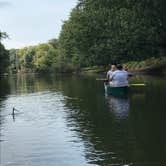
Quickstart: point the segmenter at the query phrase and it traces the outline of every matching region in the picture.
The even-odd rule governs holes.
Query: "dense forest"
[[[1,32],[0,30],[0,75],[7,71],[7,70],[9,63],[9,53],[5,48],[1,41],[3,39],[7,37],[8,37],[6,33],[5,32]]]
[[[94,0],[79,0],[76,6],[72,11],[68,20],[64,21],[60,34],[58,39],[52,39],[46,43],[41,44],[20,49],[10,49],[10,70],[14,72],[22,71],[25,72],[63,72],[77,70],[83,67],[107,65],[115,61],[123,63],[134,60],[141,61],[152,57],[156,58],[161,57],[166,55],[166,1],[164,0]],[[6,53],[1,43],[1,46],[4,51],[3,55],[4,57]]]

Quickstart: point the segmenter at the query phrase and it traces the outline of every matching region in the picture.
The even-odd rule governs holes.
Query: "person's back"
[[[107,72],[107,76],[108,82],[112,76],[113,72],[116,70],[116,66],[115,65],[111,65],[111,69]]]
[[[112,85],[115,87],[123,87],[128,86],[128,72],[124,70],[123,69],[122,65],[117,65],[117,69],[119,70],[114,71],[111,78],[112,82]]]

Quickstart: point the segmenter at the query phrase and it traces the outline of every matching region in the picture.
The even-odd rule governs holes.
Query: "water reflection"
[[[129,106],[129,99],[121,99],[108,97],[104,98],[104,92],[99,90],[97,94],[95,89],[98,89],[98,84],[94,84],[92,80],[90,81],[86,80],[86,82],[81,83],[77,82],[80,90],[67,94],[73,96],[78,96],[83,100],[66,100],[66,106],[71,110],[66,112],[67,116],[66,118],[69,129],[75,132],[77,136],[84,142],[85,149],[85,156],[90,164],[103,165],[117,165],[130,164],[129,155],[130,157],[129,149],[132,146],[128,146],[128,139],[133,136],[129,135],[128,128],[129,127],[127,119],[128,117],[130,107]],[[85,86],[87,83],[86,89],[85,91]],[[64,91],[68,92],[69,90]]]
[[[119,119],[124,119],[128,118],[129,111],[130,107],[129,98],[125,97],[127,98],[121,98],[110,96],[106,96],[106,98],[108,101],[109,106],[110,110],[110,112],[115,114],[115,116]]]
[[[10,87],[9,82],[7,77],[0,77],[0,101],[2,101],[5,97],[6,99],[6,97],[10,92]]]
[[[139,90],[135,93],[127,98],[117,98],[109,96],[104,97],[104,92],[103,83],[98,81],[93,77],[81,76],[82,77],[66,76],[43,77],[32,75],[19,75],[9,78],[9,81],[5,82],[1,89],[8,89],[1,94],[0,108],[4,114],[11,113],[13,107],[23,112],[15,116],[15,123],[13,123],[11,116],[0,117],[0,126],[4,128],[1,132],[3,141],[2,146],[4,163],[14,166],[19,165],[25,165],[38,166],[45,165],[54,166],[55,162],[59,166],[63,166],[67,165],[72,166],[82,165],[86,166],[91,165],[101,166],[120,165],[137,165],[141,166],[148,165],[158,165],[165,164],[166,145],[165,122],[165,91],[165,81],[158,78],[150,78],[138,77],[135,81],[147,83],[149,85],[143,89]],[[135,82],[133,77],[131,81]]]
[[[3,126],[3,124],[5,120],[5,118],[2,113],[4,106],[4,101],[10,93],[10,89],[9,82],[7,77],[0,77],[0,143],[2,140],[2,131],[1,133]]]
[[[49,90],[49,89],[53,82],[52,83],[53,79],[50,77],[44,77],[44,79],[41,77],[37,75],[33,74],[26,74],[24,75],[20,74],[16,74],[18,75],[11,76],[10,79],[11,94],[15,94],[17,95],[31,93],[39,92]]]
[[[164,156],[166,148],[164,139],[166,135],[163,132],[163,126],[164,122],[158,117],[165,112],[159,112],[165,107],[164,96],[165,87],[164,80],[144,76],[139,80],[138,76],[135,81],[142,82],[146,82],[148,86],[147,87],[134,89],[134,93],[127,98],[116,98],[109,96],[104,99],[104,93],[98,88],[99,84],[94,84],[93,80],[89,81],[83,82],[77,85],[71,82],[70,90],[66,88],[65,92],[71,96],[78,96],[82,99],[81,101],[67,100],[66,104],[70,111],[66,113],[67,117],[68,127],[77,134],[77,135],[84,143],[86,150],[85,155],[89,163],[100,165],[149,165],[162,165],[166,163]],[[156,140],[160,140],[164,146],[163,148],[154,141]],[[80,88],[73,92],[72,90],[75,86]],[[157,151],[162,148],[162,155]],[[158,132],[154,132],[154,128],[158,128]],[[162,134],[163,139],[160,138]],[[156,125],[155,120],[158,124]],[[96,89],[98,90],[96,94]],[[73,93],[68,93],[70,91]]]

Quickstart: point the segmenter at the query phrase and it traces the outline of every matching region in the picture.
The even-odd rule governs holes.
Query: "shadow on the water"
[[[74,80],[72,81],[70,80],[66,85],[66,87],[63,87],[66,95],[73,97],[78,97],[78,100],[66,100],[66,106],[71,110],[66,112],[67,116],[68,127],[77,134],[79,138],[83,140],[85,147],[85,155],[90,164],[95,164],[99,165],[120,164],[129,164],[129,148],[132,146],[128,146],[128,116],[130,107],[129,103],[129,99],[122,99],[106,97],[106,99],[104,95],[104,91],[99,88],[99,84],[88,78],[85,80],[77,80],[77,84]],[[76,91],[71,91],[74,89]]]
[[[104,92],[103,82],[98,81],[93,77],[89,76],[51,76],[47,77],[32,75],[18,75],[11,78],[10,77],[9,82],[5,80],[1,86],[1,99],[5,100],[6,95],[11,94],[18,95],[20,98],[22,94],[36,93],[45,91],[49,91],[53,96],[55,92],[63,94],[63,103],[65,108],[65,124],[72,133],[72,141],[78,141],[83,143],[85,149],[84,151],[85,159],[88,163],[101,166],[104,165],[134,165],[138,166],[151,165],[161,165],[166,163],[166,146],[165,139],[166,141],[165,127],[166,123],[165,119],[166,115],[165,108],[165,94],[166,92],[165,81],[159,77],[155,78],[145,76],[132,78],[131,82],[136,83],[145,83],[148,85],[125,98],[117,98],[110,96],[105,97]],[[55,112],[46,111],[49,116],[53,116]],[[45,118],[46,114],[42,114],[46,122],[48,117]],[[27,111],[30,115],[35,113]],[[56,107],[55,103],[53,103],[52,107]],[[46,99],[44,98],[41,102],[42,102]]]
[[[154,164],[161,165],[166,162],[165,157],[166,152],[165,141],[166,136],[163,130],[163,126],[165,123],[162,119],[166,114],[160,109],[164,109],[164,90],[164,81],[156,79],[149,76],[147,80],[145,76],[140,78],[142,79],[137,78],[136,81],[140,82],[140,80],[148,83],[146,87],[137,90],[127,98],[104,97],[104,90],[100,90],[103,85],[93,82],[93,79],[82,80],[78,80],[76,85],[74,80],[63,84],[63,88],[65,95],[72,97],[77,97],[83,100],[66,100],[66,105],[71,111],[66,112],[67,116],[68,126],[73,131],[84,141],[85,147],[85,155],[89,163],[100,165],[125,165],[123,164],[133,165],[131,164],[142,166],[146,164],[150,165]],[[161,148],[161,155],[159,152]]]
[[[8,80],[8,78],[6,77],[0,77],[0,141],[2,141],[1,138],[1,132],[2,126],[5,120],[5,118],[2,114],[3,103],[7,97],[10,93],[10,86]]]
[[[0,102],[4,97],[5,99],[7,95],[10,94],[10,87],[9,82],[7,77],[0,77]]]
[[[128,117],[130,107],[130,103],[129,103],[130,101],[128,97],[122,98],[111,96],[106,96],[106,99],[108,102],[110,112],[115,115],[118,119],[127,119]]]

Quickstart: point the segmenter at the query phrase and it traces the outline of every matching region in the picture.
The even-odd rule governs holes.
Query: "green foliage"
[[[55,64],[57,54],[57,50],[55,47],[56,43],[55,45],[54,41],[57,43],[57,41],[55,40],[52,40],[45,44],[40,44],[36,46],[32,46],[23,48],[24,49],[19,49],[15,50],[15,49],[10,50],[10,68],[12,72],[19,72],[17,71],[26,72],[38,72],[40,73],[53,72],[55,68],[54,64]]]
[[[6,71],[9,64],[9,56],[8,58],[9,53],[8,52],[0,42],[0,74],[4,73]]]
[[[157,70],[162,67],[165,68],[166,66],[166,57],[163,56],[159,58],[152,57],[141,61],[130,61],[124,64],[125,68],[129,69],[127,70],[140,71],[144,71],[148,69],[149,71],[151,70],[155,70],[153,71]]]
[[[49,44],[53,46],[53,48],[57,49],[58,47],[58,40],[56,39],[52,39],[48,41]]]
[[[7,33],[5,32],[1,32],[0,30],[0,41],[5,38],[8,38],[9,37]]]
[[[0,30],[0,75],[7,71],[7,70],[9,63],[9,53],[5,48],[3,44],[1,43],[1,39],[8,37],[6,33],[5,32],[1,32]]]
[[[144,60],[152,57],[157,58],[166,55],[166,11],[166,1],[164,0],[123,0],[79,0],[77,5],[72,11],[68,20],[64,21],[59,39],[52,39],[47,43],[37,45],[39,46],[28,47],[18,50],[10,50],[10,66],[11,70],[16,71],[20,70],[26,72],[66,72],[76,70],[83,67],[100,66],[109,64],[116,61],[123,63],[129,61],[132,63],[126,64],[130,67],[135,68],[141,68],[144,64]],[[1,33],[1,37],[5,37],[5,33]]]
[[[161,50],[164,49],[164,44],[165,38],[163,35],[165,31],[165,17],[163,17],[165,8],[163,0],[159,1],[151,0],[143,0],[139,1],[127,0],[119,1],[121,0],[99,0],[95,1],[91,0],[80,0],[78,4],[72,12],[68,21],[64,22],[60,36],[60,47],[63,48],[63,56],[69,57],[72,63],[75,63],[79,66],[87,66],[108,64],[112,61],[119,61],[123,62],[136,59],[139,60],[148,58],[152,56],[161,56]]]

